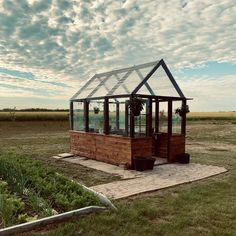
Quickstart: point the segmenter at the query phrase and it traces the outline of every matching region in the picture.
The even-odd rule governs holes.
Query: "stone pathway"
[[[226,172],[227,171],[224,167],[220,167],[207,165],[203,165],[192,163],[188,164],[168,164],[164,165],[156,166],[153,171],[147,171],[143,172],[142,176],[138,178],[134,179],[113,182],[106,184],[99,185],[91,187],[94,190],[105,195],[110,198],[115,199],[119,199],[146,192],[152,191],[169,187],[198,180],[215,175]]]
[[[120,176],[122,180],[123,179],[129,179],[136,178],[140,177],[144,175],[143,172],[140,172],[132,170],[124,170],[124,167],[118,166],[113,165],[99,161],[94,160],[86,158],[87,157],[72,156],[74,157],[68,156],[70,157],[62,157],[61,158],[62,154],[60,154],[56,156],[53,156],[53,158],[58,159],[63,159],[63,160],[71,163],[78,164],[91,168],[102,171],[108,173]],[[156,158],[155,165],[160,165],[168,163],[166,162],[168,161],[164,158]]]
[[[223,167],[214,166],[210,165],[203,165],[195,163],[185,164],[167,164],[165,159],[161,158],[157,158],[155,164],[154,169],[149,171],[140,172],[132,170],[124,170],[124,168],[120,166],[117,166],[94,160],[89,159],[84,157],[72,156],[72,157],[63,153],[62,155],[55,156],[52,158],[60,159],[71,163],[78,164],[91,168],[120,176],[122,180],[90,187],[94,190],[105,195],[106,196],[113,199],[119,199],[124,198],[142,193],[161,189],[185,183],[187,183],[202,179],[222,173],[228,171]]]
[[[108,173],[120,176],[123,179],[128,179],[137,178],[143,175],[142,174],[142,173],[137,171],[131,170],[124,170],[124,168],[106,163],[99,161],[94,160],[85,158],[86,157],[80,157],[74,156],[76,157],[72,157],[64,159],[63,160],[71,163],[78,164],[91,168],[102,171]]]

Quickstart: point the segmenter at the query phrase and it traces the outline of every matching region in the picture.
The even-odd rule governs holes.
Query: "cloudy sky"
[[[159,0],[79,0],[0,0],[0,108],[16,106],[18,108],[32,107],[67,108],[69,99],[80,87],[83,82],[95,73],[139,64],[163,58],[186,96],[194,98],[190,105],[192,111],[209,111],[236,110],[236,7],[235,0]]]

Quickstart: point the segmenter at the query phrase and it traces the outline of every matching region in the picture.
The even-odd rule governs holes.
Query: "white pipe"
[[[54,223],[68,219],[74,216],[82,215],[86,215],[91,213],[101,211],[106,209],[105,207],[91,206],[87,207],[86,207],[74,210],[56,215],[47,217],[30,222],[25,223],[13,226],[8,227],[3,229],[0,229],[0,234],[1,236],[5,236],[23,232],[28,231],[35,229],[35,227],[37,227],[49,224]]]
[[[80,184],[84,189],[88,191],[97,196],[102,203],[107,206],[116,211],[117,209],[111,201],[104,195],[100,193],[95,191],[95,190],[89,188],[81,184]]]

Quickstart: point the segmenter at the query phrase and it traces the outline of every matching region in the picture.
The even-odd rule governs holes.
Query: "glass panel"
[[[168,131],[168,104],[167,102],[160,102],[159,105],[160,106],[159,111],[159,131],[165,133],[169,132]]]
[[[110,134],[115,134],[117,131],[117,118],[118,120],[117,116],[116,111],[117,106],[115,102],[109,102],[109,130]]]
[[[124,93],[127,94],[131,93],[136,86],[140,83],[140,79],[137,74],[136,72],[133,72],[124,80],[123,85],[125,86],[129,92],[129,93],[126,91],[122,85],[122,84],[119,86],[117,90],[115,90],[113,94],[115,95],[124,94]]]
[[[73,125],[74,130],[83,131],[85,130],[84,125],[84,115],[83,102],[73,102]]]
[[[154,64],[149,65],[141,69],[142,65],[129,68],[122,72],[109,72],[102,75],[97,74],[98,78],[92,79],[92,82],[85,88],[81,92],[77,97],[77,98],[81,99],[89,97],[98,97],[107,95],[111,95],[130,94],[135,89],[154,67]],[[155,95],[164,96],[169,96],[180,97],[176,90],[163,68],[160,66],[148,80],[147,83],[153,91]],[[141,94],[150,95],[150,92],[146,85],[143,85],[136,94]]]
[[[91,101],[89,105],[89,132],[102,133],[103,133],[104,125],[104,104],[102,100],[100,101]]]
[[[152,133],[154,132],[156,127],[155,120],[156,108],[156,104],[154,100],[152,103],[152,128],[153,132]]]
[[[149,72],[153,69],[154,66],[150,66],[152,67],[148,67],[141,69],[139,69],[140,72],[143,76],[145,78]]]
[[[146,103],[143,107],[143,110],[141,112],[139,116],[135,116],[135,137],[144,136],[146,136],[147,124],[147,105]]]
[[[87,98],[94,89],[98,86],[99,86],[100,82],[101,81],[97,78],[95,78],[94,81],[91,82],[87,87],[82,90],[80,94],[78,94],[77,98],[79,99],[83,98]]]
[[[115,102],[113,102],[109,103],[109,122],[110,134],[123,135],[124,137],[125,133],[125,102],[119,101]]]
[[[173,107],[172,122],[172,132],[177,134],[181,134],[181,122],[182,118],[177,114],[175,114],[175,111],[176,109],[181,107],[182,103],[183,102],[178,101],[174,101],[173,103]]]
[[[154,73],[147,81],[149,85],[152,89],[155,95],[160,96],[168,96],[179,97],[179,95],[176,90],[169,78],[162,67],[159,67]],[[138,94],[141,92],[139,91],[136,93]]]

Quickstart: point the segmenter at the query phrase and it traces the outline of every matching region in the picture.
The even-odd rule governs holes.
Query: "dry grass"
[[[14,120],[19,121],[38,121],[59,120],[68,120],[69,118],[69,113],[67,112],[0,112],[0,121],[10,121]]]
[[[191,117],[213,117],[211,118],[218,117],[236,117],[236,112],[191,112],[186,116]]]
[[[0,121],[10,121],[14,120],[19,121],[64,121],[69,120],[69,112],[14,112],[16,113],[10,112],[0,112]],[[186,116],[191,120],[195,120],[195,119],[199,120],[204,119],[202,120],[210,119],[208,120],[216,119],[235,120],[236,118],[236,112],[191,112]],[[110,114],[111,117],[115,115],[114,111],[113,113]]]

